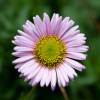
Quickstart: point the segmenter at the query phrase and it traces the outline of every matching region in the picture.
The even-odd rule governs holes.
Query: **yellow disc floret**
[[[37,61],[44,66],[50,68],[54,68],[55,67],[63,61],[65,53],[65,49],[64,44],[57,36],[50,35],[50,36],[41,37],[36,43],[33,53],[34,54]]]

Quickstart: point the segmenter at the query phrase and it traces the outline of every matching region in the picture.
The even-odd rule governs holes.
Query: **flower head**
[[[77,74],[75,71],[76,70],[82,71],[85,68],[84,65],[80,64],[77,60],[85,60],[86,58],[86,54],[83,54],[88,50],[88,46],[85,45],[86,39],[85,35],[82,33],[80,33],[79,26],[77,25],[74,26],[74,21],[69,18],[70,17],[65,17],[63,20],[61,15],[60,17],[58,14],[53,14],[53,16],[50,21],[50,19],[49,16],[45,13],[44,12],[43,21],[38,15],[35,17],[33,17],[34,23],[33,23],[28,20],[26,22],[23,26],[23,31],[19,30],[18,31],[19,35],[17,35],[15,36],[13,41],[12,42],[16,45],[14,49],[16,51],[12,54],[18,58],[12,62],[16,64],[15,68],[21,73],[21,76],[24,76],[26,81],[27,81],[33,86],[39,83],[41,87],[45,85],[47,86],[51,85],[52,90],[53,89],[57,86],[55,85],[58,84],[60,88],[60,86],[66,86],[69,82],[70,80],[75,79],[73,78],[78,75]]]

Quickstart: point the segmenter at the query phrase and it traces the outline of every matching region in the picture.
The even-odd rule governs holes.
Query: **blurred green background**
[[[54,12],[55,12],[65,17],[65,16],[69,16],[74,20],[75,20],[77,25],[79,23],[81,32],[87,33],[86,34],[87,39],[87,43],[89,46],[89,50],[87,60],[83,63],[86,65],[86,69],[82,73],[78,72],[79,77],[72,81],[70,83],[68,87],[66,87],[66,90],[69,96],[69,100],[100,100],[100,0],[0,0],[0,100],[27,100],[27,95],[31,88],[27,83],[25,83],[23,79],[19,77],[19,73],[14,69],[14,65],[12,65],[12,60],[14,59],[11,54],[13,51],[13,46],[11,42],[11,39],[12,41],[14,35],[16,35],[17,31],[17,29],[21,29],[24,22],[28,19],[32,21],[32,17],[37,14],[38,14],[42,17],[43,12],[47,12],[51,17]],[[63,100],[63,98],[59,88],[56,88],[56,90],[52,92],[50,88],[41,88],[38,86],[33,88],[32,92],[31,90],[32,95],[29,95],[29,100]]]

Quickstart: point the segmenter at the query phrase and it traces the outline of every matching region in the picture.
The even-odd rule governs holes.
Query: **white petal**
[[[40,82],[40,86],[43,87],[46,83],[47,72],[47,68],[44,68],[42,78]]]
[[[33,38],[31,36],[24,32],[20,30],[17,30],[17,31],[20,35],[25,37],[31,40],[33,40]]]
[[[28,55],[30,56],[24,56],[13,61],[13,63],[20,63],[24,62],[33,58],[33,55]]]
[[[77,75],[77,74],[74,69],[70,67],[67,63],[63,63],[64,66],[62,67],[70,79],[73,80],[75,75],[76,77]]]
[[[16,36],[15,39],[14,43],[17,45],[21,46],[28,47],[32,48],[34,43],[33,41],[29,40],[29,39],[22,36]]]
[[[56,72],[54,68],[51,73],[51,87],[53,91],[56,85]]]
[[[66,85],[66,83],[63,77],[59,68],[56,69],[57,73],[58,83],[59,86],[61,86],[65,87]]]
[[[31,65],[34,65],[34,60],[29,60],[31,61],[28,61],[22,65],[20,69],[18,70],[20,71],[24,69],[25,68],[26,68]]]
[[[21,64],[17,64],[15,67],[15,69],[19,69],[23,64],[22,62]]]
[[[44,21],[46,28],[47,35],[48,34],[52,33],[51,25],[50,20],[50,19],[47,13],[44,13],[43,23]]]
[[[66,43],[66,47],[73,47],[80,46],[86,43],[86,41],[82,40],[76,40],[74,41],[73,41]]]
[[[69,58],[80,60],[85,60],[86,58],[86,54],[79,53],[71,52],[66,52],[68,53],[67,56]]]
[[[50,84],[51,80],[51,70],[47,70],[49,71],[47,73],[49,74],[47,74],[48,78],[46,82],[46,86],[48,86]]]
[[[62,37],[62,40],[64,38],[68,38],[68,37],[76,34],[79,33],[79,30],[76,30],[80,27],[77,25],[73,27],[68,30]]]
[[[79,47],[74,47],[68,48],[66,47],[68,52],[82,52],[80,53],[84,52],[87,52],[88,50],[88,46],[77,46]]]
[[[38,15],[35,17],[33,17],[35,25],[35,26],[40,34],[41,35],[44,33],[46,33],[46,28],[44,22],[43,23],[41,19]]]
[[[83,68],[84,70],[85,66],[74,60],[67,58],[65,58],[65,61],[71,65],[73,66],[70,66],[80,71],[82,71]]]
[[[41,65],[41,68],[39,72],[36,76],[34,80],[35,83],[39,83],[43,76],[44,69]]]
[[[28,51],[33,51],[33,48],[26,47],[16,46],[14,49],[14,50],[19,52]]]
[[[35,42],[38,37],[38,33],[34,24],[30,22],[28,21],[27,20],[24,26],[23,24],[23,30],[32,37]],[[31,25],[29,24],[31,23]]]
[[[23,73],[26,74],[30,73],[32,70],[33,69],[35,69],[33,68],[37,66],[37,62],[36,64],[33,59],[29,61],[28,61],[21,66],[18,70],[18,71]]]
[[[74,21],[73,20],[69,20],[69,17],[67,17],[62,21],[61,26],[59,33],[59,37],[62,37],[63,36],[65,32],[67,32],[68,29],[74,25]]]
[[[66,37],[64,38],[63,36],[63,40],[68,43],[69,42],[74,41],[78,40],[76,41],[81,40],[86,40],[86,38],[85,36],[84,38],[85,34],[80,33],[78,34],[77,34],[67,38]]]
[[[51,24],[52,28],[51,26],[52,30],[53,35],[54,34],[58,34],[61,26],[60,26],[62,19],[62,17],[57,14],[53,14],[53,16],[51,20]]]
[[[37,66],[37,67],[34,71],[30,72],[30,73],[27,77],[27,79],[31,79],[32,78],[40,71],[41,67]]]
[[[17,57],[28,56],[32,55],[32,52],[14,52],[11,54]]]
[[[60,70],[62,75],[64,78],[67,84],[68,84],[69,80],[68,76],[64,70],[62,66],[63,66],[63,65],[59,67]]]

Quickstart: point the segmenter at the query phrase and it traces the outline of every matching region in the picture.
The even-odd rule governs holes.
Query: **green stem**
[[[24,98],[23,100],[31,100],[34,94],[33,95],[34,89],[33,87],[29,92]]]
[[[64,98],[64,100],[69,100],[68,97],[67,93],[64,87],[60,87],[60,90]]]

